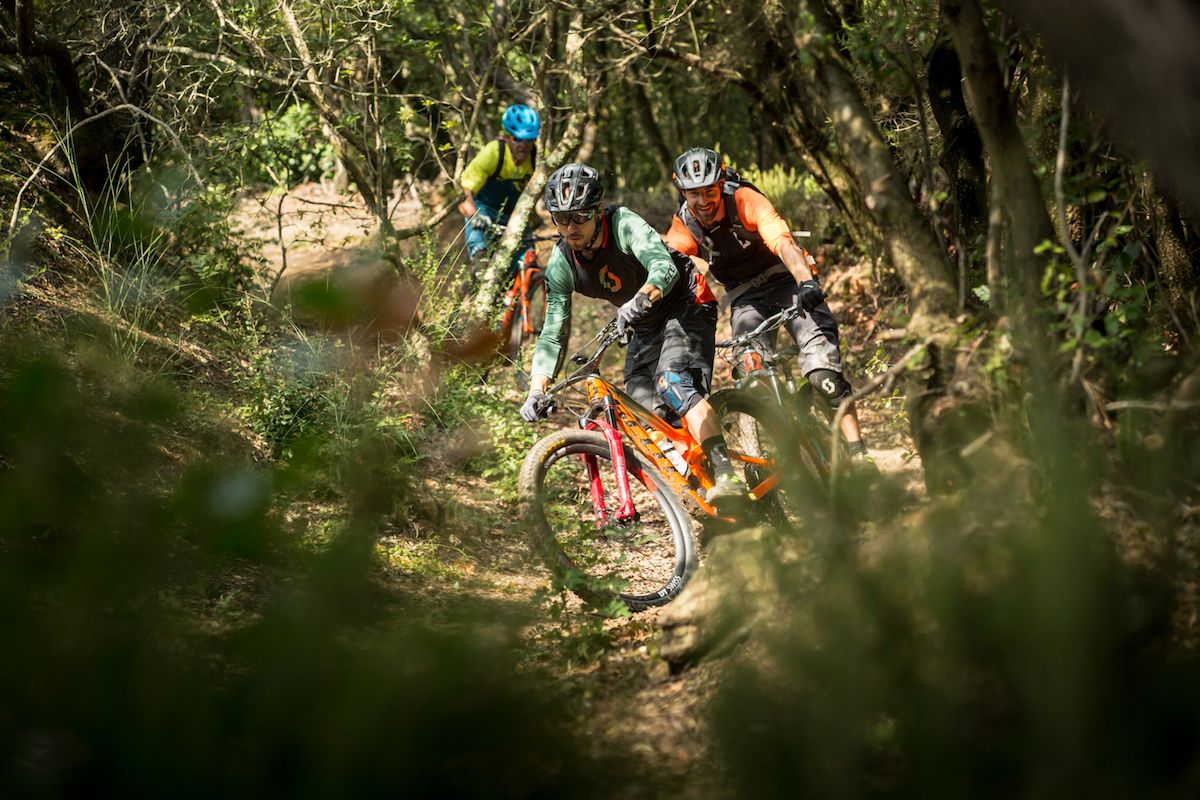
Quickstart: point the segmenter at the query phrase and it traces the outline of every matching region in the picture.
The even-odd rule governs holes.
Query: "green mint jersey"
[[[611,206],[604,209],[601,218],[601,244],[593,258],[586,260],[581,258],[561,239],[553,251],[546,269],[545,282],[548,304],[544,325],[535,351],[531,373],[552,377],[562,345],[561,329],[571,312],[573,292],[607,300],[618,307],[632,298],[643,285],[650,283],[661,291],[662,295],[638,327],[653,328],[679,302],[695,302],[701,288],[708,295],[706,287],[698,287],[694,268],[690,259],[667,248],[656,231],[640,215],[623,207]]]

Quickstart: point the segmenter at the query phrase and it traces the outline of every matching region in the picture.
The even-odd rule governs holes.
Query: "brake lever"
[[[537,400],[535,405],[539,415],[544,418],[557,411],[557,400],[551,396],[546,396],[545,398]]]

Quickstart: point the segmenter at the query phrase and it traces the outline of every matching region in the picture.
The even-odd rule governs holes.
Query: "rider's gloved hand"
[[[617,330],[618,336],[624,338],[626,329],[644,317],[651,307],[652,303],[647,293],[639,291],[628,301],[619,308],[617,314]]]
[[[520,412],[523,419],[530,423],[535,423],[540,419],[545,417],[556,410],[556,403],[552,400],[540,389],[533,389],[530,393]]]
[[[811,311],[821,304],[825,300],[826,296],[815,279],[809,279],[798,284],[798,289],[795,299],[795,306],[805,311]]]
[[[494,224],[494,220],[490,214],[480,208],[476,213],[469,218],[467,225],[473,229],[484,230],[488,228]]]

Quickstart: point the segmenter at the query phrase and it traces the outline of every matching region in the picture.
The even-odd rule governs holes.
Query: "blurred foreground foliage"
[[[176,796],[353,796],[386,792],[417,796],[588,796],[599,784],[562,729],[558,711],[527,677],[517,675],[507,636],[481,636],[470,624],[450,633],[398,625],[383,614],[374,553],[379,507],[369,503],[319,549],[304,544],[279,508],[304,470],[275,470],[230,451],[188,400],[163,384],[72,361],[59,350],[9,345],[0,374],[0,796],[16,797]],[[225,599],[222,581],[255,574],[266,585],[252,610],[231,624],[212,613]],[[161,444],[182,428],[206,454],[185,465],[171,463]]]
[[[969,489],[933,499],[919,510],[880,507],[890,476],[847,506],[874,501],[878,528],[826,523],[832,532],[810,559],[767,560],[775,590],[771,629],[758,652],[740,661],[716,702],[715,725],[737,797],[1196,797],[1200,791],[1200,663],[1196,658],[1195,587],[1200,576],[1200,526],[1195,525],[1197,485],[1179,485],[1191,455],[1153,447],[1130,448],[1118,462],[1089,428],[1033,394],[1027,396],[1028,430],[1001,443],[999,434],[973,456],[977,479]],[[1150,420],[1129,418],[1127,427],[1152,432]],[[1160,479],[1174,470],[1176,483]]]

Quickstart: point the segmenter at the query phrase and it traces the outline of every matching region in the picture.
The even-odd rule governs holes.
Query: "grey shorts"
[[[798,363],[801,374],[806,376],[818,369],[826,369],[841,373],[844,369],[840,353],[838,326],[827,304],[823,301],[819,306],[791,323],[791,332],[800,352]],[[765,319],[794,304],[798,288],[791,274],[784,274],[762,286],[745,292],[734,301],[731,308],[731,323],[733,336],[753,330]],[[777,330],[770,333],[770,346],[775,347]]]
[[[624,372],[624,389],[635,401],[669,421],[675,422],[679,419],[658,396],[656,389],[656,377],[658,373],[668,370],[691,375],[693,388],[703,396],[708,397],[715,354],[715,340],[717,317],[717,302],[695,303],[689,300],[681,303],[670,312],[664,325],[653,330],[636,332],[629,344],[626,356]]]

